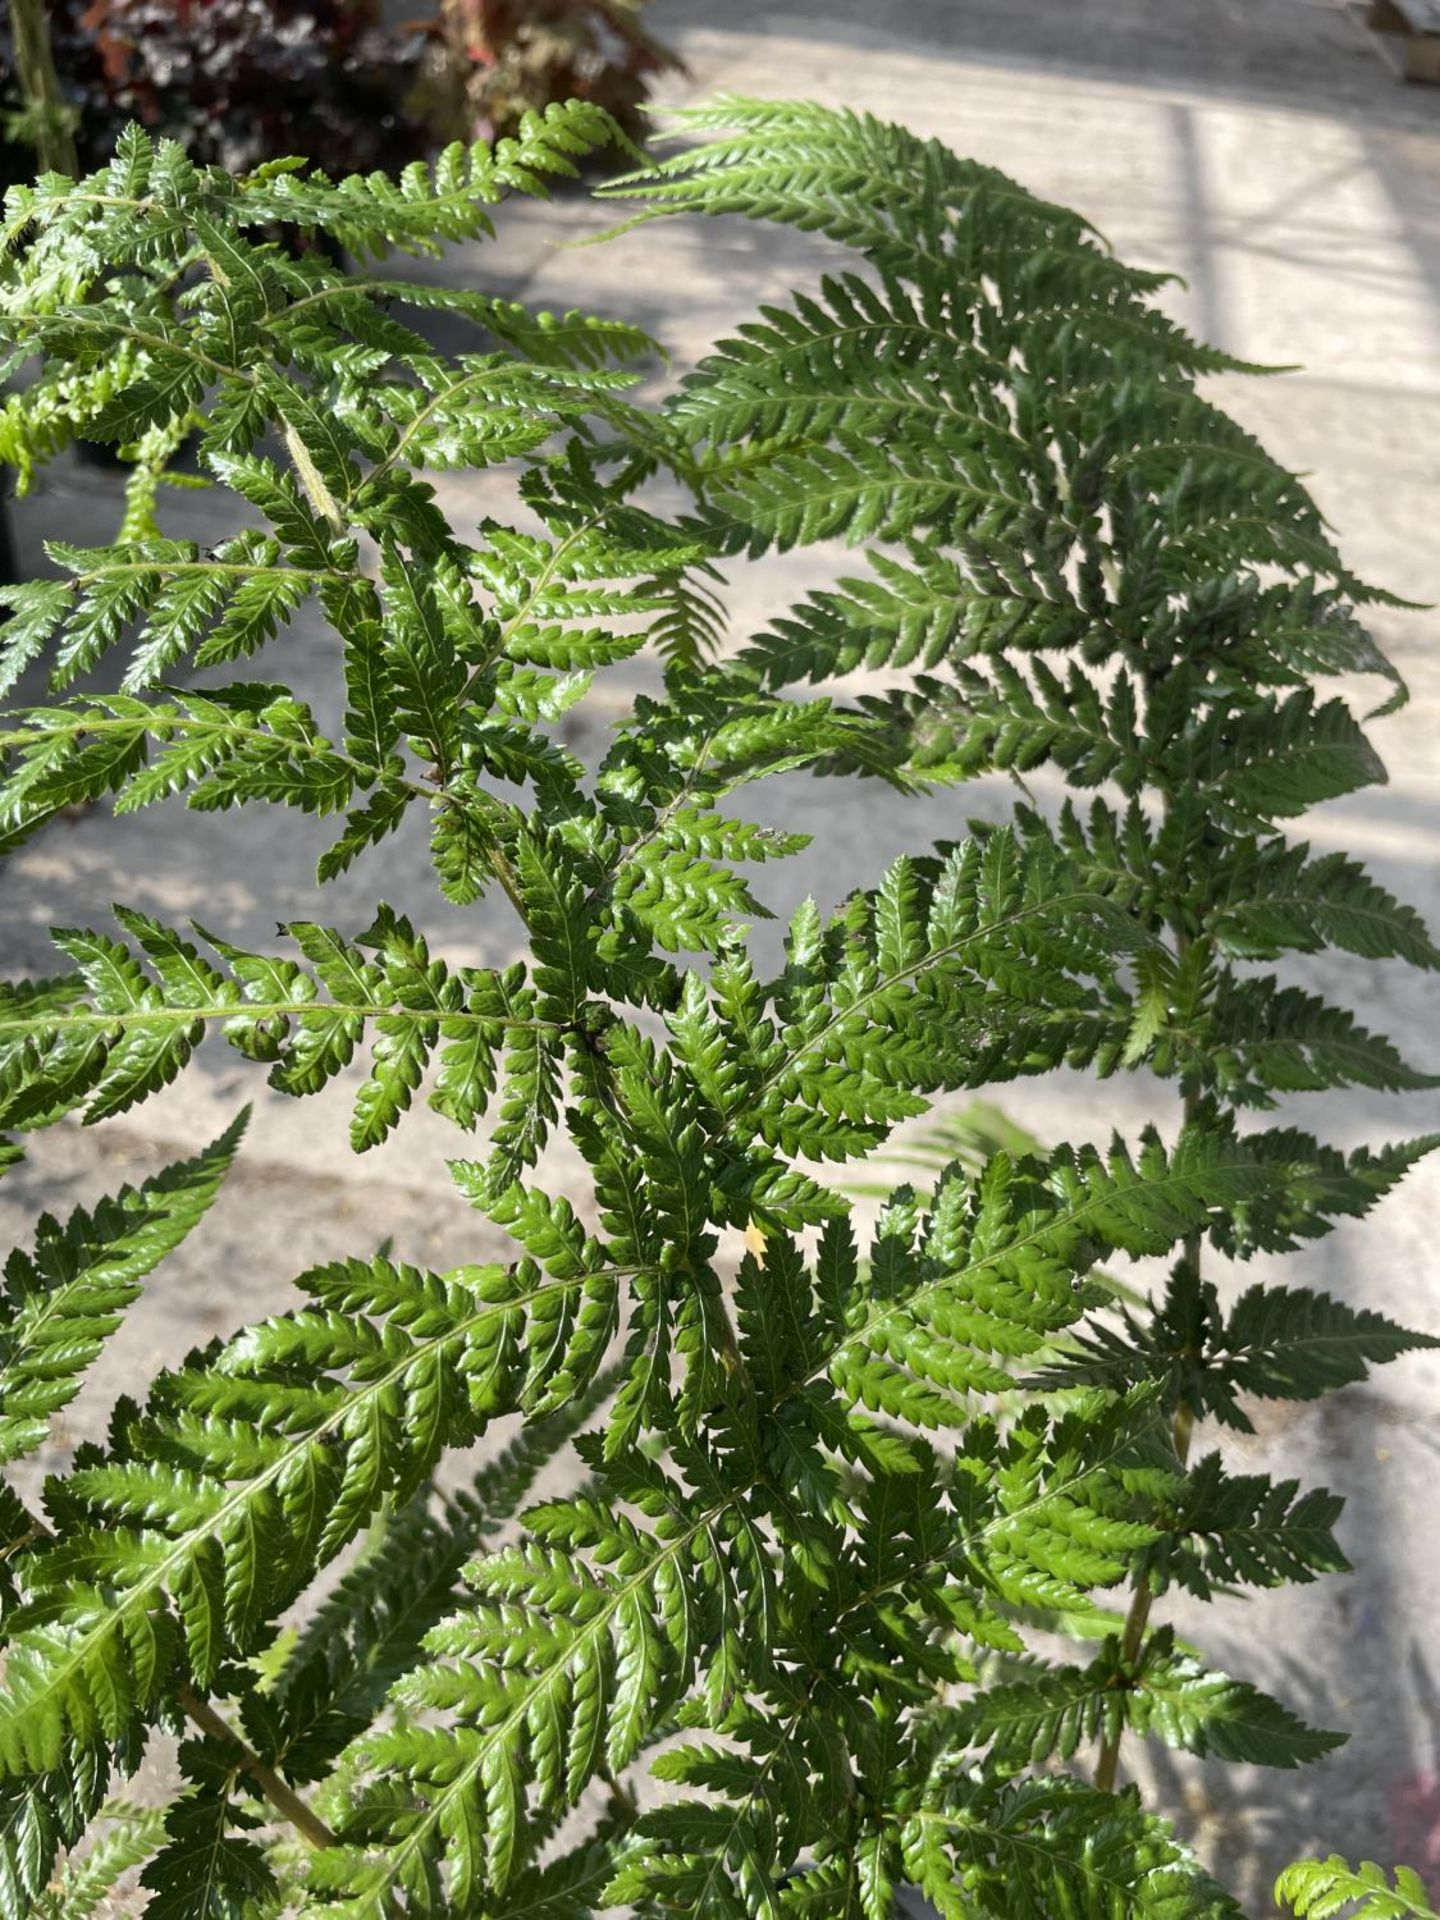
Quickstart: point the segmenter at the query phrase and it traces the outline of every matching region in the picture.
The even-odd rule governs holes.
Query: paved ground
[[[1213,340],[1249,358],[1302,365],[1283,381],[1221,383],[1224,403],[1312,482],[1355,567],[1416,598],[1440,598],[1440,93],[1400,88],[1344,13],[1315,0],[915,0],[909,5],[813,0],[778,11],[755,0],[733,0],[721,19],[701,0],[655,0],[654,21],[687,55],[693,78],[671,94],[803,92],[905,120],[1085,211],[1129,258],[1186,274],[1172,307]],[[1263,1914],[1275,1864],[1315,1843],[1428,1866],[1440,1891],[1440,1664],[1431,1594],[1440,1560],[1440,1362],[1413,1362],[1319,1409],[1267,1420],[1249,1455],[1331,1483],[1352,1496],[1342,1538],[1363,1575],[1184,1622],[1216,1659],[1262,1679],[1325,1722],[1354,1730],[1350,1748],[1300,1777],[1149,1769],[1197,1842]],[[369,1247],[388,1234],[406,1256],[436,1263],[483,1256],[497,1238],[456,1200],[442,1166],[457,1137],[423,1112],[363,1162],[343,1152],[344,1089],[299,1105],[268,1094],[238,1056],[213,1050],[173,1090],[94,1134],[63,1128],[37,1142],[29,1167],[0,1187],[0,1245],[23,1234],[37,1207],[66,1207],[211,1135],[245,1098],[258,1104],[246,1157],[208,1225],[154,1283],[61,1440],[66,1447],[99,1419],[106,1397],[188,1345],[284,1302],[284,1277],[314,1259]],[[0,965],[13,972],[46,965],[45,926],[94,920],[113,897],[171,916],[199,913],[231,938],[265,941],[277,920],[318,911],[310,879],[318,836],[286,813],[267,820],[189,816],[181,845],[160,812],[116,823],[95,815],[51,829],[6,871]],[[673,227],[589,251],[554,245],[603,221],[579,198],[547,212],[516,208],[496,247],[466,252],[443,270],[550,305],[582,303],[645,321],[684,359],[762,299],[812,272],[821,250],[758,230]],[[1384,728],[1392,784],[1313,815],[1311,840],[1361,852],[1384,882],[1440,914],[1440,773],[1432,746],[1440,715],[1435,614],[1383,614],[1376,626],[1413,685],[1414,704]],[[1007,805],[1003,788],[910,808],[876,795],[784,781],[760,799],[767,816],[825,836],[769,896],[774,904],[871,879],[891,855]],[[1361,1231],[1336,1233],[1306,1264],[1312,1282],[1440,1329],[1440,1169],[1428,1169]],[[507,956],[514,929],[488,910],[459,914],[430,898],[418,840],[400,835],[327,895],[324,915],[357,927],[378,894],[420,917],[439,949],[461,960]],[[1014,1112],[1051,1137],[1089,1137],[1164,1110],[1168,1094],[1136,1080],[1102,1090],[1060,1077],[1006,1095]],[[1421,1062],[1440,1066],[1434,990],[1394,969],[1322,964],[1303,975],[1402,1035]],[[100,535],[111,509],[103,480],[65,468],[22,513],[22,537]],[[1437,1125],[1435,1103],[1357,1095],[1293,1110],[1347,1144]],[[734,632],[740,636],[828,569],[828,555],[758,568],[736,583]],[[326,707],[335,651],[317,626],[290,641],[283,672]],[[181,496],[174,530],[214,538],[213,508]],[[646,676],[642,665],[611,675],[605,696],[621,708]],[[450,492],[472,519],[504,503],[490,488]]]

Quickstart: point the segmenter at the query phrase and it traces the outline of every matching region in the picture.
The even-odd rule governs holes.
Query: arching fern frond
[[[106,1822],[106,1829],[80,1860],[69,1865],[56,1884],[37,1897],[32,1910],[36,1920],[94,1920],[105,1899],[123,1877],[157,1851],[164,1839],[164,1810],[110,1802],[100,1809],[99,1818]]]
[[[346,1067],[369,1030],[373,1069],[356,1091],[351,1140],[357,1151],[381,1141],[407,1109],[433,1055],[437,1066],[430,1104],[463,1127],[471,1127],[494,1093],[501,1052],[522,1033],[558,1051],[562,1028],[540,1014],[521,970],[451,969],[430,959],[425,943],[403,918],[384,910],[356,945],[332,929],[298,921],[289,930],[306,962],[246,951],[211,935],[219,967],[179,933],[132,909],[115,909],[135,947],[94,931],[60,930],[56,944],[78,964],[79,976],[0,989],[0,1115],[9,1126],[31,1126],[77,1108],[92,1122],[124,1110],[175,1077],[213,1024],[240,1053],[271,1068],[270,1084],[294,1096],[317,1092]]]
[[[1099,1796],[1091,1786],[1068,1778],[1011,1782],[984,1777],[938,1786],[933,1802],[906,1819],[901,1838],[907,1871],[948,1920],[960,1920],[978,1905],[983,1913],[1023,1920],[1045,1920],[1059,1899],[1085,1920],[1106,1920],[1119,1911],[1165,1920],[1237,1920],[1242,1910],[1200,1867],[1163,1822],[1143,1812],[1135,1795]]]
[[[1194,1465],[1166,1533],[1146,1554],[1146,1574],[1157,1583],[1175,1582],[1205,1600],[1218,1587],[1309,1583],[1322,1573],[1348,1571],[1350,1565],[1331,1532],[1344,1503],[1322,1487],[1300,1494],[1295,1480],[1274,1482],[1264,1475],[1237,1475],[1226,1470],[1219,1453],[1211,1452]]]
[[[256,1717],[264,1725],[263,1757],[296,1781],[323,1780],[341,1751],[369,1729],[394,1684],[425,1661],[424,1638],[461,1599],[463,1566],[521,1509],[535,1480],[615,1388],[614,1373],[599,1373],[557,1413],[537,1417],[465,1487],[436,1499],[426,1487],[407,1504],[382,1511],[371,1525],[362,1550],[279,1661],[267,1654],[263,1705],[257,1702]]]
[[[47,1214],[38,1221],[32,1254],[15,1248],[6,1262],[0,1304],[0,1462],[7,1463],[36,1450],[48,1438],[51,1417],[76,1397],[85,1373],[140,1292],[143,1279],[188,1235],[211,1205],[243,1137],[248,1109],[202,1155],[173,1164],[135,1188],[124,1187],[89,1210],[77,1208],[63,1225]]]
[[[1153,1634],[1139,1663],[1127,1662],[1117,1638],[1108,1639],[1090,1665],[1044,1669],[1025,1679],[980,1691],[973,1702],[973,1742],[989,1751],[1001,1765],[1021,1766],[1057,1758],[1068,1761],[1079,1748],[1126,1727],[1156,1735],[1167,1745],[1203,1755],[1280,1767],[1296,1767],[1343,1743],[1344,1735],[1313,1730],[1277,1701],[1247,1683],[1207,1670],[1190,1655],[1176,1654],[1168,1628]]]
[[[333,1558],[386,1498],[405,1501],[425,1483],[444,1449],[468,1444],[495,1415],[513,1411],[563,1363],[578,1392],[603,1360],[604,1343],[587,1324],[537,1373],[527,1358],[527,1322],[559,1293],[614,1289],[618,1276],[602,1273],[536,1285],[500,1267],[462,1269],[444,1278],[378,1259],[314,1269],[300,1279],[310,1305],[257,1326],[157,1383],[145,1412],[122,1404],[107,1451],[87,1450],[46,1498],[62,1538],[31,1541],[15,1574],[23,1597],[10,1618],[5,1698],[0,1703],[0,1767],[8,1778],[56,1766],[72,1740],[118,1740],[165,1711],[185,1680],[208,1689],[227,1658],[251,1654],[320,1564]]]
[[[1337,1854],[1327,1859],[1300,1861],[1284,1869],[1276,1884],[1275,1899],[1286,1903],[1301,1920],[1411,1920],[1435,1920],[1430,1894],[1418,1873],[1404,1866],[1394,1869],[1393,1883],[1384,1869],[1369,1860],[1353,1868]]]
[[[1367,1377],[1370,1369],[1410,1351],[1436,1346],[1436,1337],[1410,1331],[1373,1310],[1358,1308],[1307,1288],[1251,1286],[1225,1312],[1212,1283],[1200,1280],[1192,1265],[1182,1262],[1173,1272],[1163,1298],[1148,1320],[1123,1310],[1120,1329],[1097,1322],[1076,1337],[1072,1353],[1049,1361],[1041,1378],[1046,1385],[1078,1384],[1118,1386],[1146,1377],[1166,1379],[1192,1403],[1240,1432],[1255,1430],[1237,1395],[1242,1392],[1262,1398],[1307,1400]]]

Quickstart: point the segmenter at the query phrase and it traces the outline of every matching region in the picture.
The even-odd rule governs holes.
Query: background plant
[[[13,72],[12,87],[18,98],[5,124],[6,138],[34,148],[41,170],[58,170],[74,175],[78,172],[74,139],[74,110],[63,98],[55,70],[46,10],[39,0],[20,0],[10,10],[7,65]]]
[[[766,313],[653,416],[625,398],[636,330],[288,256],[259,239],[279,222],[324,230],[357,256],[483,232],[485,203],[568,168],[615,129],[583,104],[389,185],[269,167],[240,183],[130,135],[106,174],[10,196],[3,322],[33,378],[0,427],[22,467],[74,432],[143,451],[121,540],[104,550],[51,549],[62,576],[6,592],[5,676],[48,657],[57,698],[8,724],[3,824],[15,842],[77,800],[291,805],[338,821],[322,882],[424,803],[439,888],[462,906],[494,888],[525,929],[525,967],[451,967],[384,905],[363,931],[292,922],[283,950],[254,952],[120,908],[117,927],[56,933],[73,972],[8,988],[0,1005],[0,1125],[104,1120],[167,1083],[212,1031],[302,1097],[369,1052],[350,1131],[362,1151],[397,1125],[417,1092],[481,1141],[456,1187],[513,1240],[512,1262],[437,1275],[368,1251],[301,1275],[302,1306],[183,1360],[44,1488],[43,1513],[7,1499],[6,1689],[0,1707],[10,1901],[30,1900],[158,1727],[187,1727],[180,1792],[159,1819],[116,1810],[91,1877],[140,1861],[158,1911],[562,1913],[887,1914],[907,1878],[948,1914],[1238,1914],[1159,1816],[1114,1787],[1126,1730],[1220,1757],[1295,1766],[1338,1741],[1177,1642],[1151,1608],[1167,1588],[1278,1584],[1340,1567],[1335,1500],[1191,1455],[1198,1422],[1245,1425],[1247,1398],[1310,1398],[1427,1339],[1301,1286],[1219,1292],[1217,1264],[1300,1245],[1374,1204],[1431,1141],[1341,1154],[1295,1128],[1238,1124],[1288,1086],[1427,1085],[1386,1040],[1250,964],[1324,945],[1436,964],[1424,927],[1343,855],[1313,859],[1279,823],[1380,773],[1358,721],[1310,683],[1337,668],[1392,673],[1352,613],[1364,601],[1300,486],[1193,389],[1223,358],[1188,341],[1074,216],[897,129],[813,109],[726,102],[692,122],[741,130],[628,185],[654,209],[783,218],[851,245],[864,268]],[[743,926],[763,910],[743,869],[796,847],[728,806],[754,778],[800,766],[916,784],[1050,761],[1099,799],[897,862],[874,891],[795,915],[779,973],[756,974]],[[152,1267],[205,1210],[239,1129],[154,1181],[37,1235],[9,1264],[0,1432],[11,1459],[33,1448]],[[860,1249],[842,1171],[940,1095],[1066,1062],[1103,1073],[1146,1067],[1178,1083],[1164,1133],[1035,1153],[1001,1145],[946,1167],[925,1200],[901,1186]],[[875,543],[867,575],[807,599],[732,658],[715,660],[717,562],[834,534]],[[345,645],[343,731],[245,664],[314,596]],[[210,553],[165,538],[155,488],[182,431],[253,523]],[[652,643],[668,670],[586,768],[555,725],[595,671]],[[425,469],[508,464],[530,521],[466,539],[440,515]],[[497,1418],[522,1413],[522,1436],[468,1487],[435,1472]],[[1155,1308],[1120,1313],[1095,1267],[1174,1260]],[[897,673],[893,693],[853,705],[790,691],[864,663]],[[407,321],[428,304],[475,322],[476,352],[443,357]],[[556,1129],[579,1150],[592,1191],[548,1194],[538,1161]],[[580,1485],[512,1519],[539,1464],[570,1446]],[[124,652],[121,691],[62,697],[74,677]],[[1092,1659],[1042,1659],[1053,1626],[1091,1635]],[[665,472],[695,503],[668,516],[641,489]]]
[[[415,94],[425,42],[421,36],[386,28],[374,0],[118,0],[54,0],[44,8],[60,84],[86,172],[109,162],[123,128],[137,121],[153,135],[179,140],[195,162],[242,170],[295,152],[338,175],[383,168],[396,171],[440,144],[427,125]],[[0,30],[0,95],[20,92],[9,26]]]
[[[641,18],[646,0],[442,0],[430,34],[442,57],[431,64],[427,91],[438,123],[461,137],[491,139],[514,133],[524,114],[570,99],[586,100],[606,109],[633,138],[643,133],[642,109],[657,75],[685,70],[680,58],[646,29]]]
[[[0,98],[11,110],[9,138],[28,148],[35,119],[18,56],[34,37],[31,12],[51,44],[59,81],[57,132],[62,144],[43,163],[74,174],[74,145],[87,172],[109,162],[123,128],[136,121],[154,136],[177,139],[195,162],[242,171],[296,153],[337,177],[383,169],[395,172],[455,138],[493,140],[516,133],[524,113],[576,98],[604,107],[635,137],[655,76],[684,69],[679,57],[641,24],[642,0],[452,0],[422,8],[398,28],[384,23],[377,0],[55,0],[43,8],[18,7],[14,22],[0,25]],[[28,157],[4,179],[29,177]]]

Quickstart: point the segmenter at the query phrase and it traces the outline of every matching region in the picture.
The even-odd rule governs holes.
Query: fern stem
[[[600,1769],[598,1777],[607,1790],[607,1796],[613,1815],[627,1830],[640,1816],[640,1807],[632,1791],[612,1769],[607,1766]]]
[[[230,1726],[219,1713],[197,1695],[187,1683],[179,1689],[177,1697],[188,1718],[199,1728],[235,1751],[239,1765],[259,1787],[271,1805],[316,1849],[339,1845],[338,1836],[313,1811],[309,1806]]]
[[[177,1009],[144,1007],[112,1012],[86,1008],[46,1015],[43,1024],[48,1031],[126,1029],[133,1026],[152,1031],[171,1017],[177,1027],[190,1022],[232,1020],[238,1015],[255,1020],[276,1019],[305,1013],[342,1011],[362,1020],[391,1020],[422,1025],[439,1017],[455,1022],[489,1023],[507,1032],[527,1031],[563,1034],[567,1029],[562,1022],[499,1017],[472,1012],[464,1008],[445,1010],[407,1008],[402,1002],[345,1003],[289,1001],[255,1002],[235,1001]],[[23,1017],[0,1019],[0,1041],[13,1034],[26,1035],[34,1030],[35,1020]]]
[[[80,172],[74,137],[75,117],[60,88],[53,57],[45,0],[13,0],[11,15],[15,65],[24,102],[27,137],[34,142],[41,170],[77,177]]]
[[[1144,1580],[1135,1590],[1126,1618],[1121,1641],[1121,1660],[1127,1668],[1139,1658],[1154,1598],[1153,1589]],[[1112,1733],[1107,1733],[1102,1742],[1095,1770],[1094,1784],[1101,1791],[1113,1793],[1124,1727],[1118,1723]],[[1181,1466],[1186,1464],[1193,1436],[1195,1417],[1193,1408],[1185,1401],[1176,1408],[1172,1429],[1174,1447]],[[1184,1250],[1186,1260],[1198,1274],[1202,1236],[1198,1232],[1187,1237]]]

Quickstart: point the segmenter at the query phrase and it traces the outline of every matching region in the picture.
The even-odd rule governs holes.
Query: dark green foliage
[[[1417,1347],[1436,1345],[1433,1338],[1413,1333],[1369,1309],[1355,1309],[1316,1290],[1253,1286],[1240,1295],[1228,1313],[1221,1308],[1214,1284],[1200,1281],[1192,1265],[1181,1263],[1174,1270],[1164,1299],[1146,1318],[1122,1309],[1118,1324],[1098,1324],[1075,1338],[1071,1350],[1052,1363],[1043,1384],[1125,1385],[1139,1376],[1161,1377],[1185,1404],[1243,1432],[1255,1429],[1236,1394],[1265,1399],[1309,1400],[1366,1377],[1369,1369]],[[1285,1206],[1292,1196],[1288,1166],[1266,1157]],[[1266,1136],[1251,1137],[1263,1151]]]
[[[980,1910],[1043,1920],[1057,1910],[1096,1920],[1131,1914],[1157,1920],[1194,1916],[1199,1920],[1238,1920],[1242,1909],[1200,1870],[1163,1823],[1142,1812],[1133,1794],[1101,1795],[1079,1780],[1053,1776],[1019,1783],[983,1777],[947,1781],[941,1773],[901,1830],[901,1854],[906,1868],[949,1920]]]
[[[1342,1572],[1338,1498],[1190,1452],[1196,1421],[1249,1430],[1268,1399],[1310,1400],[1433,1338],[1301,1285],[1241,1285],[1233,1264],[1299,1248],[1376,1205],[1435,1138],[1340,1151],[1267,1109],[1298,1092],[1431,1089],[1436,1075],[1273,964],[1324,949],[1436,968],[1426,927],[1343,854],[1313,855],[1282,823],[1384,776],[1360,719],[1313,683],[1359,670],[1402,688],[1355,612],[1382,596],[1348,574],[1304,488],[1194,388],[1227,358],[1187,339],[1078,217],[901,130],[814,109],[723,102],[693,124],[740,130],[621,185],[643,208],[777,219],[846,243],[855,265],[748,325],[651,412],[624,397],[648,342],[632,328],[290,257],[263,238],[277,220],[329,233],[360,257],[487,232],[486,204],[566,171],[615,128],[580,106],[390,183],[271,168],[238,182],[129,136],[106,175],[12,195],[0,281],[0,329],[31,381],[0,411],[0,450],[26,474],[75,434],[125,443],[134,468],[118,538],[7,594],[4,683],[43,659],[56,699],[0,721],[0,831],[10,847],[74,804],[292,807],[337,822],[321,885],[424,806],[438,891],[462,909],[492,890],[516,916],[522,960],[456,966],[383,904],[362,929],[294,919],[265,953],[116,907],[117,926],[54,932],[71,971],[0,988],[0,1124],[19,1137],[72,1115],[100,1123],[160,1090],[221,1039],[294,1097],[344,1085],[356,1150],[381,1143],[419,1096],[479,1140],[453,1180],[506,1243],[499,1260],[434,1274],[389,1248],[303,1273],[297,1305],[169,1367],[26,1506],[6,1491],[0,1879],[8,1906],[68,1920],[132,1863],[160,1920],[637,1914],[886,1920],[908,1880],[950,1917],[1236,1920],[1239,1908],[1116,1773],[1126,1735],[1238,1762],[1297,1767],[1340,1740],[1178,1641],[1152,1604]],[[209,1203],[234,1132],[200,1158],[38,1237],[7,1269],[0,1403],[10,1450],[38,1447],[150,1268]],[[746,925],[767,914],[763,867],[805,843],[732,810],[749,782],[799,768],[916,790],[995,772],[1037,778],[1033,803],[792,916],[774,975],[756,969]],[[890,1187],[872,1233],[856,1234],[846,1168],[944,1095],[1062,1066],[1173,1080],[1174,1105],[1132,1139],[1041,1148],[992,1115],[951,1132],[928,1192]],[[867,545],[866,565],[724,653],[723,563],[831,535]],[[186,1726],[177,1796],[47,1884],[156,1731]],[[157,503],[188,435],[242,525],[209,553],[167,538]],[[597,672],[649,648],[657,669],[588,759],[564,721]],[[327,731],[282,677],[299,615],[326,620],[343,650]],[[449,525],[429,473],[514,468],[517,524]],[[1395,1898],[1332,1867],[1295,1869],[1301,1912]],[[424,307],[472,326],[473,351],[439,354],[402,315]],[[1062,1623],[1091,1643],[1069,1664],[1041,1657],[1037,1630]],[[454,1456],[518,1419],[469,1486]],[[1120,1263],[1159,1258],[1170,1279],[1146,1299]],[[885,679],[861,700],[833,685],[862,666]],[[583,1177],[555,1192],[557,1138]]]
[[[87,168],[103,164],[132,119],[178,140],[193,156],[241,170],[286,152],[305,151],[319,166],[352,168],[401,167],[429,145],[414,97],[421,37],[382,27],[372,9],[338,0],[266,0],[259,11],[239,0],[208,4],[199,16],[144,0],[108,0],[98,9],[82,0],[58,0],[46,9],[60,88]],[[8,109],[16,104],[9,32],[0,35],[0,98]]]

